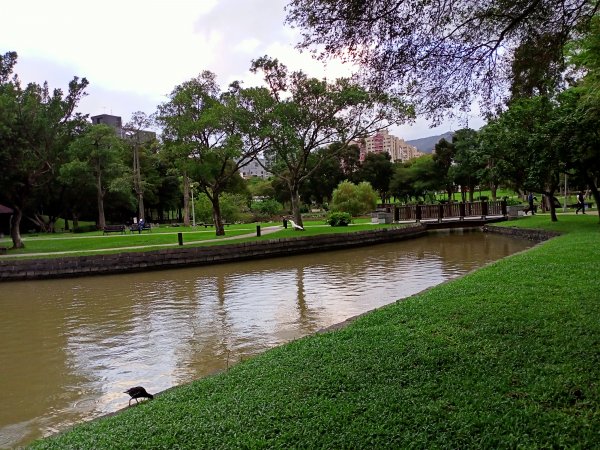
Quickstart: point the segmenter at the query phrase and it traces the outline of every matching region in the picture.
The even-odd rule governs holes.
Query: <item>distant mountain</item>
[[[435,146],[441,139],[445,139],[449,142],[451,142],[454,133],[449,131],[444,134],[406,141],[408,144],[412,145],[422,152],[427,153],[431,153],[435,147]]]

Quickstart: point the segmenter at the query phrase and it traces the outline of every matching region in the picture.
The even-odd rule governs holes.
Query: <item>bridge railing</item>
[[[394,210],[394,221],[414,221],[418,222],[423,220],[427,221],[434,220],[438,221],[456,219],[463,220],[466,218],[480,218],[484,219],[491,216],[507,216],[507,209],[505,201],[481,201],[475,202],[433,204],[413,205],[385,205],[388,211]]]

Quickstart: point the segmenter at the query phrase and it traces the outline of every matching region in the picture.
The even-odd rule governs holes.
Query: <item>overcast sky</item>
[[[49,82],[50,87],[66,87],[73,76],[86,77],[90,83],[87,96],[80,104],[79,111],[92,115],[107,113],[121,116],[126,123],[134,111],[153,113],[175,86],[196,76],[205,69],[216,73],[219,84],[224,87],[233,80],[242,80],[247,87],[260,84],[261,80],[249,72],[251,60],[264,55],[275,57],[294,71],[301,69],[312,76],[332,78],[351,74],[352,68],[334,62],[324,66],[306,53],[301,53],[293,47],[299,40],[297,31],[283,25],[287,0],[105,0],[98,2],[75,0],[7,0],[2,3],[2,25],[0,29],[0,52],[16,51],[19,56],[16,72],[23,81]],[[466,123],[454,120],[432,130],[424,119],[413,124],[392,129],[393,133],[406,139],[415,139],[462,128]],[[481,120],[471,118],[469,125],[474,128],[481,126]]]

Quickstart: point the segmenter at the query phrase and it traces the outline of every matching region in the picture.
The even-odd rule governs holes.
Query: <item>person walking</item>
[[[525,211],[525,214],[527,214],[527,212],[531,212],[532,215],[535,215],[535,209],[534,200],[538,200],[537,199],[533,194],[534,193],[530,192],[527,198],[529,206]]]
[[[581,210],[583,214],[587,214],[585,212],[585,201],[584,196],[582,191],[580,191],[577,197],[578,202],[577,204],[576,215]]]

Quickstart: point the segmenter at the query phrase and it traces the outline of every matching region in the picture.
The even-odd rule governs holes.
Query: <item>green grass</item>
[[[118,234],[112,233],[105,235],[99,231],[77,234],[67,233],[24,235],[25,248],[16,250],[9,250],[8,255],[22,255],[22,258],[33,257],[50,257],[79,256],[101,253],[105,254],[114,253],[150,251],[170,246],[178,247],[178,233],[182,232],[184,245],[189,246],[216,245],[279,238],[306,236],[364,230],[385,227],[390,225],[370,225],[370,219],[355,219],[353,224],[349,227],[332,227],[321,221],[305,221],[305,231],[295,231],[290,227],[271,233],[256,237],[256,226],[260,224],[262,232],[268,227],[281,225],[280,223],[238,224],[225,227],[225,236],[216,236],[214,228],[193,227],[165,227],[155,228],[150,232]],[[0,247],[10,247],[13,243],[6,237],[0,241]],[[229,238],[251,234],[250,237],[240,238],[232,242]]]
[[[551,224],[546,216],[510,222],[510,226],[537,226],[565,231],[564,235],[455,280],[363,316],[344,329],[308,337],[274,349],[231,368],[228,372],[167,391],[151,401],[104,419],[80,425],[70,432],[34,443],[33,448],[465,448],[598,448],[600,432],[600,280],[598,276],[600,257],[599,226],[595,217],[565,216],[562,225]]]

